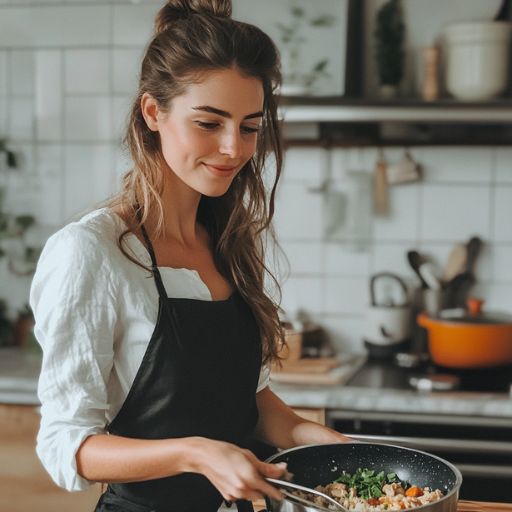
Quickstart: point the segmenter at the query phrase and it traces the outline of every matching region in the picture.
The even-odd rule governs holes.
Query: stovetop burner
[[[498,392],[509,393],[512,385],[512,365],[495,368],[473,370],[457,370],[437,366],[428,361],[424,362],[420,366],[411,368],[398,366],[395,362],[388,360],[368,359],[359,371],[349,380],[348,385],[360,387],[381,388],[405,390],[417,389],[418,381],[422,390],[445,391],[453,390],[479,392]]]

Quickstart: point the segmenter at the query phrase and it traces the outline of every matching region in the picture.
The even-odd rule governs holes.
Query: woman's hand
[[[190,439],[193,458],[191,465],[191,471],[200,473],[207,477],[227,501],[234,501],[238,499],[256,500],[266,495],[278,500],[282,499],[282,494],[274,487],[266,481],[264,477],[278,478],[283,474],[286,468],[286,464],[268,464],[261,461],[249,450],[240,448],[230,443],[203,438]]]

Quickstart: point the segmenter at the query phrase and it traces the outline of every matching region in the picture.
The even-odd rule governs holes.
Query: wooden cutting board
[[[503,503],[483,502],[471,501],[459,500],[457,512],[512,512],[512,503]]]
[[[275,382],[287,384],[336,385],[347,381],[354,373],[357,369],[357,366],[348,361],[343,362],[336,358],[304,358],[297,361],[284,362],[282,369],[277,367],[272,369],[271,379]]]
[[[292,361],[283,360],[281,369],[276,365],[272,370],[279,373],[285,372],[286,373],[295,373],[318,374],[325,373],[341,365],[341,361],[335,358],[304,358]]]

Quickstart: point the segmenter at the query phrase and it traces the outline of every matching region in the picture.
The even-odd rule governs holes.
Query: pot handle
[[[397,281],[402,289],[404,297],[404,302],[400,306],[404,306],[408,304],[408,292],[407,287],[402,279],[397,275],[393,273],[389,272],[383,272],[375,274],[371,277],[370,282],[370,300],[372,306],[377,306],[375,295],[375,284],[376,280],[383,277],[387,277]]]
[[[431,320],[427,314],[423,312],[417,315],[417,321],[418,325],[427,329],[429,328],[431,324]]]

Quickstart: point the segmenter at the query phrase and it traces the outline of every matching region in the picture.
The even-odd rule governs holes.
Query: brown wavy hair
[[[148,45],[142,63],[137,94],[133,102],[124,141],[134,165],[124,176],[122,190],[107,205],[118,209],[128,228],[120,235],[118,243],[125,256],[147,269],[124,248],[124,238],[129,233],[139,233],[151,211],[156,220],[149,236],[158,238],[165,231],[162,200],[164,160],[162,156],[159,133],[149,130],[141,112],[141,97],[147,92],[156,100],[162,112],[168,112],[173,98],[184,93],[188,85],[200,82],[202,75],[208,71],[237,68],[243,75],[260,79],[264,90],[263,128],[259,136],[254,156],[235,177],[228,191],[221,197],[201,196],[196,219],[208,230],[212,243],[215,263],[220,273],[239,291],[251,308],[259,326],[264,362],[275,360],[283,339],[278,313],[279,304],[266,293],[266,278],[270,278],[274,294],[280,302],[281,294],[279,284],[265,264],[266,245],[270,242],[273,248],[278,248],[271,223],[274,212],[275,193],[282,166],[282,152],[277,115],[277,102],[275,92],[281,81],[278,52],[273,42],[263,31],[252,25],[233,20],[231,0],[169,0],[156,16],[154,36]],[[268,196],[263,179],[266,159],[270,153],[274,156],[273,169],[275,174]]]

